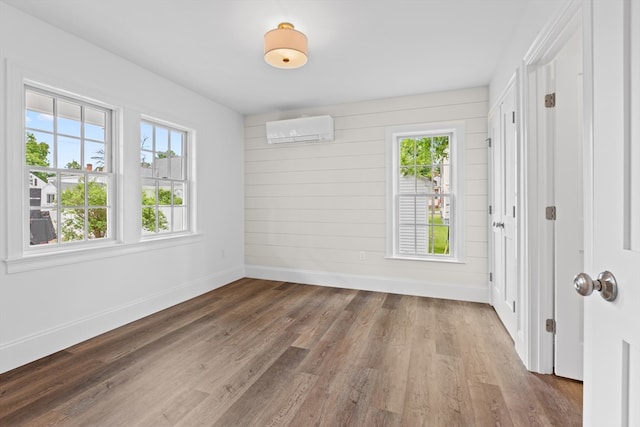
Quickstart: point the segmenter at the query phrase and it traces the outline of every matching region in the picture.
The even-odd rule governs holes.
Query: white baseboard
[[[310,271],[268,267],[251,265],[245,265],[245,277],[283,281],[314,285],[372,291],[456,300],[473,302],[490,303],[490,289],[488,284],[480,284],[476,286],[460,284],[450,284],[433,283],[426,280],[422,281],[391,278],[385,277],[373,277],[314,271]]]
[[[0,345],[0,374],[61,350],[108,331],[180,303],[244,277],[244,272],[242,267],[221,272],[186,283],[183,283],[162,292],[96,313],[90,316],[50,328],[41,332]]]

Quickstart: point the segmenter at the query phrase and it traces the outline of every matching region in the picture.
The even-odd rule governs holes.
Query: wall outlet
[[[359,259],[362,261],[366,259],[366,253],[364,251],[360,251],[359,254]]]

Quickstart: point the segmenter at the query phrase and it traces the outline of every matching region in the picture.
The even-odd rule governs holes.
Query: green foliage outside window
[[[107,209],[103,207],[107,205],[107,191],[105,185],[91,181],[87,183],[88,197],[88,206],[101,206],[94,208],[73,208],[71,216],[67,210],[62,223],[63,241],[83,240],[85,217],[87,217],[88,234],[90,238],[102,238],[106,236],[107,228]],[[143,191],[142,196],[142,224],[144,229],[148,231],[156,231],[156,218],[155,197]],[[84,182],[81,182],[61,192],[61,206],[84,206]],[[158,192],[158,202],[160,206],[171,206],[171,190],[161,189]],[[168,230],[168,225],[166,215],[158,210],[158,230]],[[173,195],[173,205],[182,205],[182,198]]]
[[[144,230],[151,231],[156,231],[156,200],[153,194],[148,192],[142,191],[142,225]],[[166,189],[158,189],[158,206],[172,206],[171,191]],[[168,223],[164,212],[157,210],[158,216],[157,220],[158,230],[168,230]],[[173,200],[173,205],[181,205],[183,202],[182,198],[174,195]]]
[[[403,139],[400,143],[400,158],[401,172],[402,176],[412,176],[423,177],[431,180],[441,172],[439,166],[443,160],[448,159],[449,140],[449,136],[432,136],[434,137],[412,138]]]
[[[434,183],[436,177],[442,176],[442,167],[448,163],[450,139],[449,134],[415,138],[405,138],[400,141],[399,151],[400,165],[399,171],[402,177],[409,177],[413,180],[426,180]],[[424,207],[428,211],[427,243],[427,253],[432,254],[449,254],[449,225],[444,223],[441,212],[442,206],[429,204]],[[434,189],[436,193],[442,190],[438,188]]]
[[[51,165],[48,160],[49,148],[49,144],[42,142],[37,142],[35,135],[31,133],[27,133],[26,143],[25,147],[26,161],[26,165],[41,166],[47,167]],[[33,172],[33,174],[45,182],[48,182],[48,177],[46,172]]]
[[[84,235],[85,216],[87,220],[87,229],[89,238],[102,238],[106,236],[107,228],[107,209],[103,207],[107,202],[107,194],[106,187],[100,183],[89,181],[87,185],[88,198],[87,205],[100,207],[86,209],[82,208],[77,208],[71,209],[72,215],[67,210],[63,216],[62,227],[63,241],[69,241],[82,240]],[[83,181],[64,190],[61,195],[61,206],[74,206],[76,207],[85,205],[85,185]]]

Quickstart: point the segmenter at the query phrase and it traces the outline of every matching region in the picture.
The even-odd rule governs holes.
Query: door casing
[[[553,171],[548,168],[554,167],[545,161],[551,153],[545,141],[549,129],[545,121],[545,108],[539,97],[544,95],[544,88],[539,79],[539,70],[552,59],[582,24],[582,0],[572,0],[551,24],[542,30],[525,57],[523,63],[523,87],[521,108],[523,113],[523,125],[524,129],[522,141],[521,188],[523,212],[520,230],[521,235],[519,251],[522,255],[519,276],[524,288],[522,310],[525,334],[523,348],[516,350],[529,370],[547,374],[553,373],[554,363],[554,335],[546,331],[546,319],[554,319],[553,227],[544,215],[547,204],[547,195],[553,183],[550,177]]]

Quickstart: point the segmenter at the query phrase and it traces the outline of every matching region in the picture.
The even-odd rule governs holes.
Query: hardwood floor
[[[582,383],[527,372],[515,353],[511,340],[489,305],[249,279],[243,279],[0,376],[0,426],[341,426],[581,426]]]

